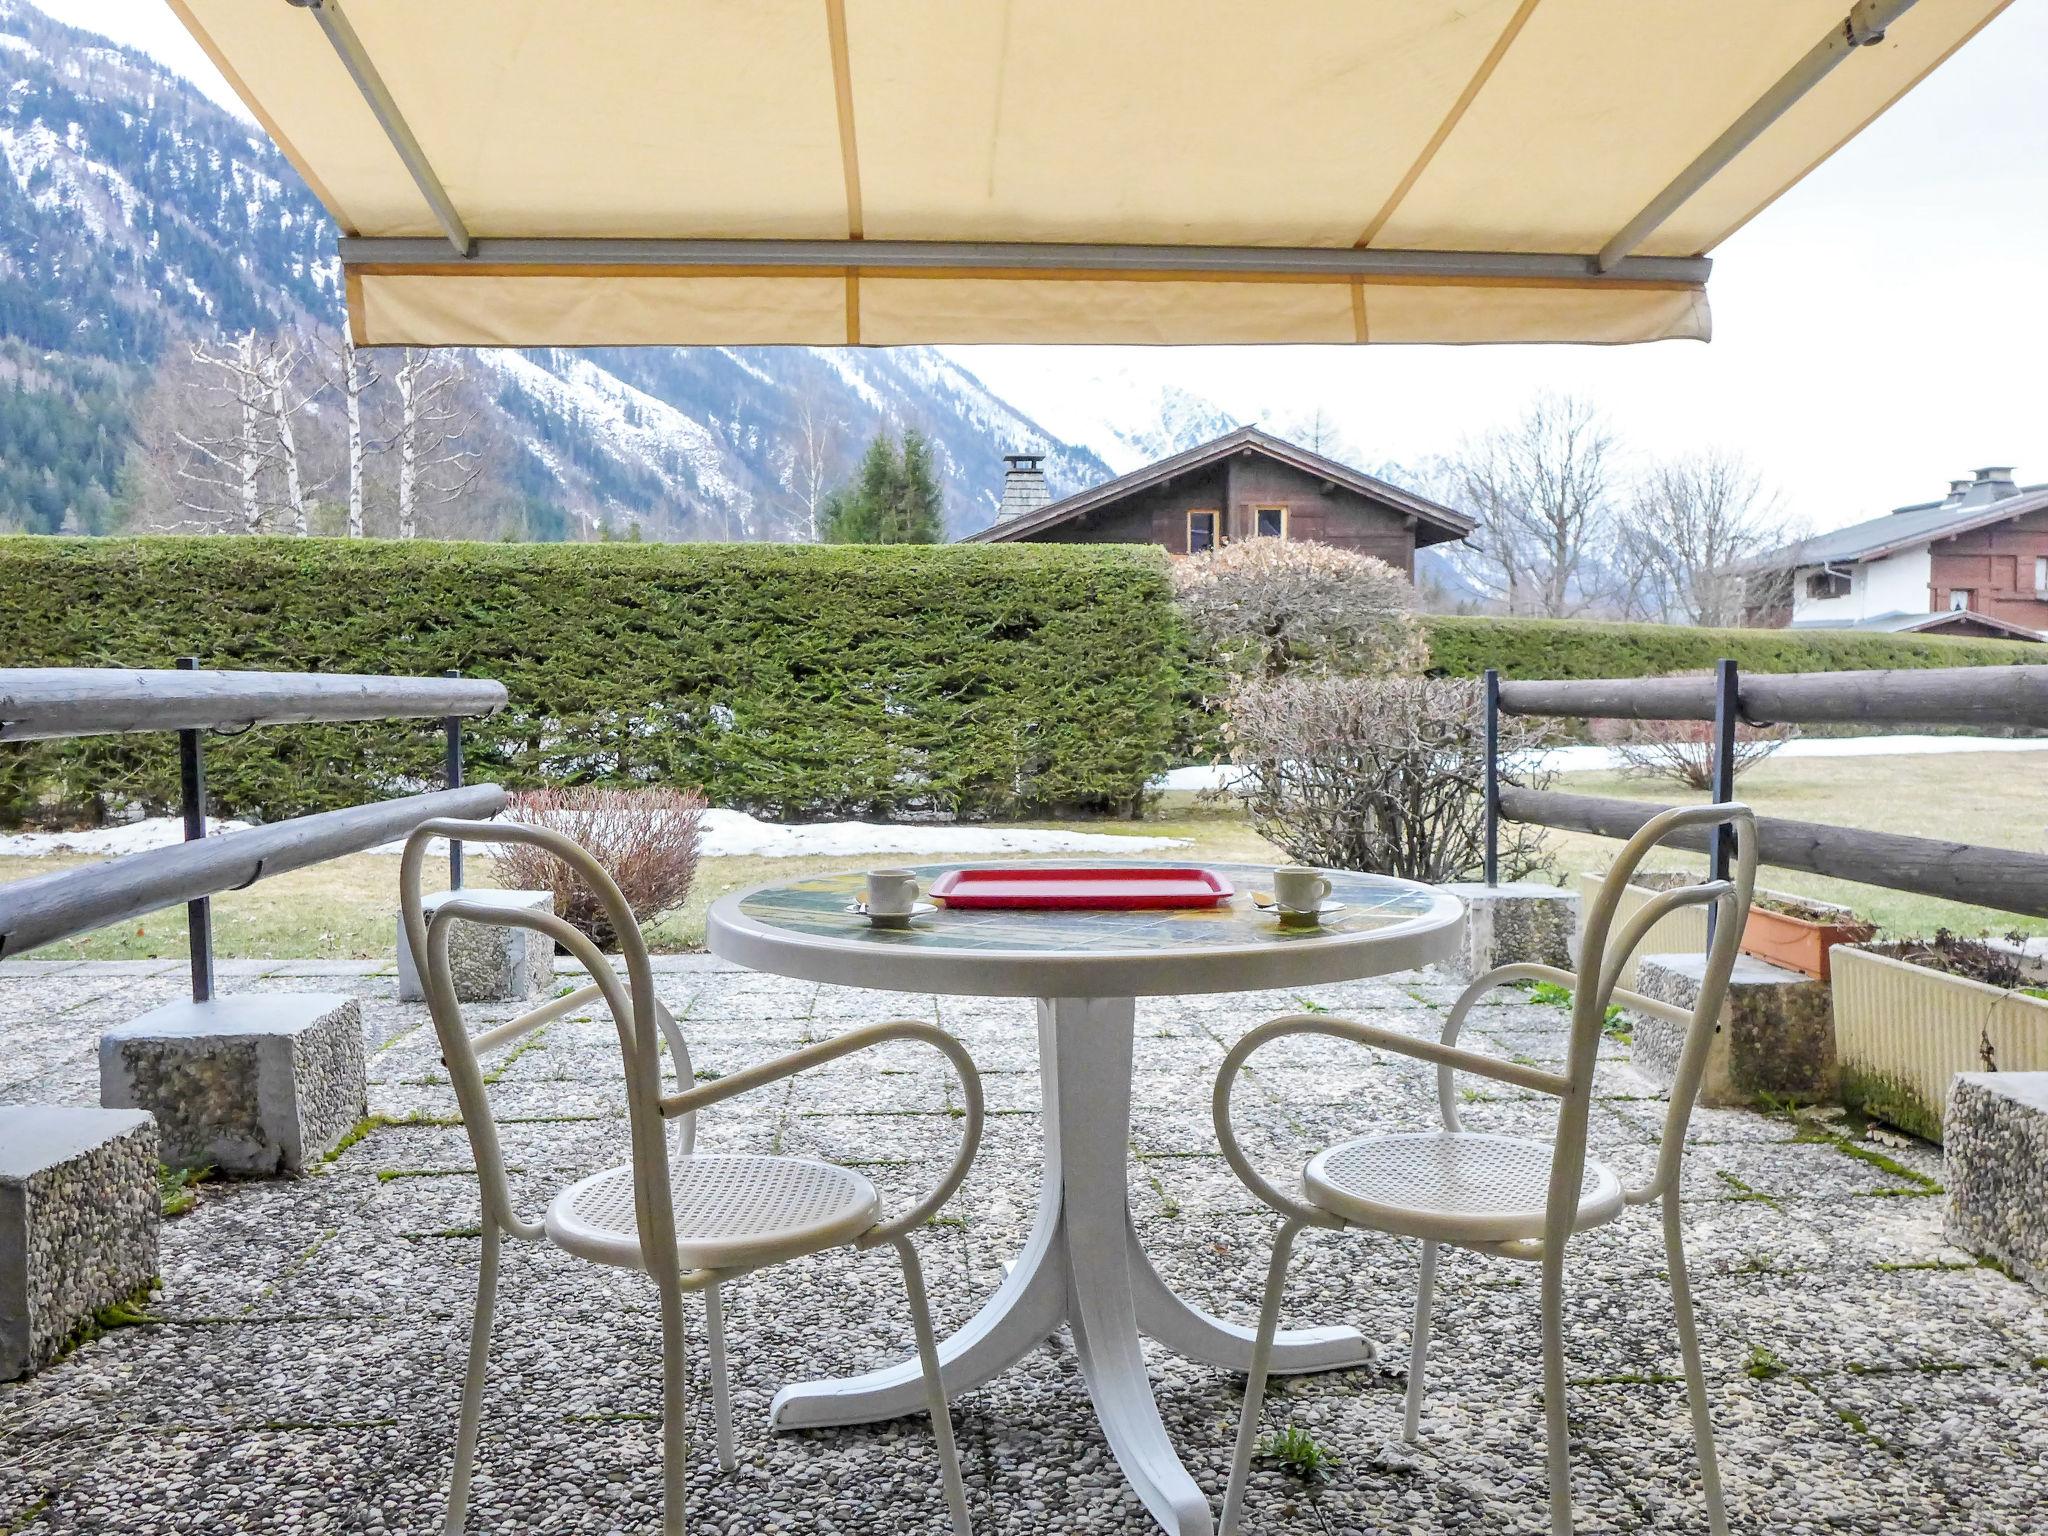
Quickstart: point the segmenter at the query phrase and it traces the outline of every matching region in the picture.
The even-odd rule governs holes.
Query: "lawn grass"
[[[261,881],[248,889],[213,898],[215,953],[222,958],[307,959],[394,958],[398,858],[380,854],[359,854]],[[711,902],[729,891],[777,879],[896,863],[947,861],[948,854],[925,856],[875,854],[817,858],[715,857],[702,861],[690,896],[683,906],[647,925],[649,944],[658,952],[685,952],[702,949],[706,912]],[[1144,850],[1134,856],[1143,859],[1185,857],[1213,861],[1278,862],[1282,855],[1227,811],[1181,804],[1145,820],[1042,821],[1007,825],[1140,836],[1187,838],[1189,848]],[[35,951],[37,959],[181,959],[186,953],[186,911],[181,906]],[[0,858],[0,883],[92,862],[84,856]],[[469,885],[497,885],[489,858],[473,851],[465,867]],[[425,872],[428,891],[446,888],[446,861],[429,859]]]
[[[1743,774],[1739,795],[1763,814],[2041,852],[2048,827],[2048,775],[2032,759],[1992,753],[1861,758],[1769,760]],[[217,955],[224,957],[292,959],[392,958],[398,860],[388,855],[365,854],[278,876],[213,899]],[[1963,933],[2048,932],[2048,922],[1774,868],[1761,877],[1771,889],[1850,905],[1892,934],[1925,934],[1942,925]],[[1042,821],[1017,825],[1189,839],[1187,849],[1141,851],[1139,858],[1183,856],[1194,860],[1277,862],[1282,856],[1226,806],[1199,795],[1175,792],[1143,820]],[[704,860],[686,904],[647,926],[651,943],[661,953],[701,949],[706,908],[723,893],[769,880],[911,860],[904,856],[870,854],[822,858],[721,858]],[[37,959],[177,959],[185,954],[185,914],[182,907],[44,948]],[[1621,844],[1591,836],[1553,832],[1548,843],[1556,879],[1604,869]],[[1603,773],[1561,775],[1555,787],[1576,792],[1676,802],[1688,796],[1642,781]],[[0,859],[0,882],[88,863],[80,856]],[[1651,868],[1698,867],[1691,855],[1667,853],[1653,857]],[[494,884],[489,858],[471,856],[470,883]],[[445,863],[434,859],[427,867],[429,889],[445,886]]]
[[[2048,772],[2038,760],[2023,755],[1961,753],[1853,758],[1768,759],[1740,775],[1736,797],[1763,815],[2036,852],[2048,850]],[[1942,926],[1961,933],[2048,933],[2048,921],[1800,872],[1766,867],[1758,881],[1773,890],[1848,905],[1891,935],[1925,935]],[[1673,786],[1606,773],[1561,774],[1553,787],[1564,791],[1675,803],[1704,798]],[[1616,841],[1575,833],[1551,833],[1548,847],[1557,870],[1571,874],[1605,869],[1621,845]],[[1650,869],[1698,869],[1698,857],[1660,851],[1647,862]]]

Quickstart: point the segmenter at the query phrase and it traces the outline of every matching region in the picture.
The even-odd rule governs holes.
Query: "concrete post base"
[[[1534,962],[1569,968],[1579,912],[1579,894],[1569,889],[1532,882],[1506,882],[1490,887],[1481,882],[1456,882],[1441,887],[1466,903],[1466,923],[1462,951],[1453,964],[1468,980],[1502,964]]]
[[[554,947],[552,941],[527,929],[491,927],[458,921],[449,937],[449,960],[460,1002],[520,1002],[551,986],[554,973]],[[553,895],[546,891],[467,888],[458,892],[439,892],[423,898],[429,922],[442,903],[458,899],[494,907],[553,912]],[[401,918],[396,926],[400,1001],[423,1001],[425,995]]]
[[[1949,1240],[1970,1251],[1996,1259],[2037,1289],[2048,1292],[2048,1073],[1961,1073],[1953,1079],[1945,1111],[1945,1184],[1949,1195],[1944,1229]]]
[[[1720,1025],[1710,1048],[1699,1101],[1711,1105],[1749,1105],[1765,1094],[1808,1100],[1832,1099],[1837,1092],[1838,1078],[1829,985],[1752,956],[1737,956]],[[1697,1004],[1706,962],[1704,954],[1657,954],[1638,956],[1635,991],[1689,1009]],[[1673,1081],[1684,1033],[1680,1025],[1632,1013],[1633,1046],[1630,1064],[1668,1088]]]
[[[148,1108],[157,1118],[162,1161],[174,1167],[210,1166],[224,1173],[251,1175],[300,1172],[318,1160],[366,1112],[365,1055],[358,1001],[344,994],[252,994],[200,1003],[177,1001],[107,1031],[100,1040],[101,1102],[110,1108]]]
[[[151,1283],[157,1272],[159,1213],[156,1130],[147,1113],[87,1108],[0,1106],[0,1381],[15,1380],[47,1365],[100,1309],[128,1299]]]

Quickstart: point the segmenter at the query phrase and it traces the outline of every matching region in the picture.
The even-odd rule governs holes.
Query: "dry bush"
[[[686,898],[696,870],[700,818],[706,803],[699,794],[665,789],[583,788],[521,792],[509,797],[504,820],[549,828],[579,842],[616,881],[636,920],[644,923],[678,905]],[[616,948],[617,936],[595,893],[556,856],[540,848],[512,844],[493,854],[494,870],[508,888],[552,891],[555,912],[607,951]]]
[[[1595,741],[1614,750],[1627,777],[1667,781],[1703,793],[1712,788],[1715,747],[1713,722],[1694,720],[1643,721],[1629,720],[1594,720],[1589,731]],[[1734,757],[1735,777],[1773,753],[1794,735],[1786,726],[1758,727],[1738,723]]]
[[[1434,883],[1472,876],[1482,867],[1485,748],[1479,683],[1414,676],[1382,678],[1303,676],[1238,684],[1225,705],[1233,759],[1244,775],[1235,788],[1257,830],[1296,860],[1321,867],[1383,873]],[[1505,715],[1501,723],[1501,783],[1541,789],[1550,775],[1523,766],[1547,738],[1541,722]],[[1544,866],[1540,828],[1502,822],[1500,852],[1502,877],[1520,878]]]
[[[1371,675],[1412,671],[1427,663],[1427,647],[1416,615],[1414,587],[1403,572],[1375,558],[1312,542],[1257,537],[1175,561],[1173,579],[1179,605],[1196,638],[1238,675],[1276,677],[1310,667],[1337,673]]]

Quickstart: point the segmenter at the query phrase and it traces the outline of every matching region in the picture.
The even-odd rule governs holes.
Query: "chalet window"
[[[2035,558],[2034,569],[2034,587],[2037,594],[2048,594],[2048,556]]]
[[[1948,598],[1948,609],[1953,612],[1969,611],[1973,607],[1974,589],[1949,589]]]
[[[1286,537],[1287,510],[1283,507],[1260,507],[1255,510],[1254,536],[1281,538]]]
[[[1217,514],[1213,511],[1190,511],[1188,515],[1186,551],[1191,554],[1202,552],[1215,547]]]
[[[1809,574],[1805,583],[1805,591],[1808,598],[1818,600],[1839,598],[1849,596],[1853,587],[1850,573],[1826,569]]]

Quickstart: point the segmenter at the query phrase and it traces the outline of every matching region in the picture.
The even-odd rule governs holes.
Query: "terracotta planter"
[[[1874,936],[1876,929],[1844,908],[1824,920],[1812,920],[1753,905],[1748,914],[1740,947],[1743,952],[1824,981],[1830,979],[1830,951],[1835,945],[1861,943]]]
[[[1832,1000],[1843,1102],[1913,1134],[1941,1142],[1946,1098],[1957,1073],[2034,1073],[2048,1071],[2048,1001],[1849,946],[1836,953]]]

